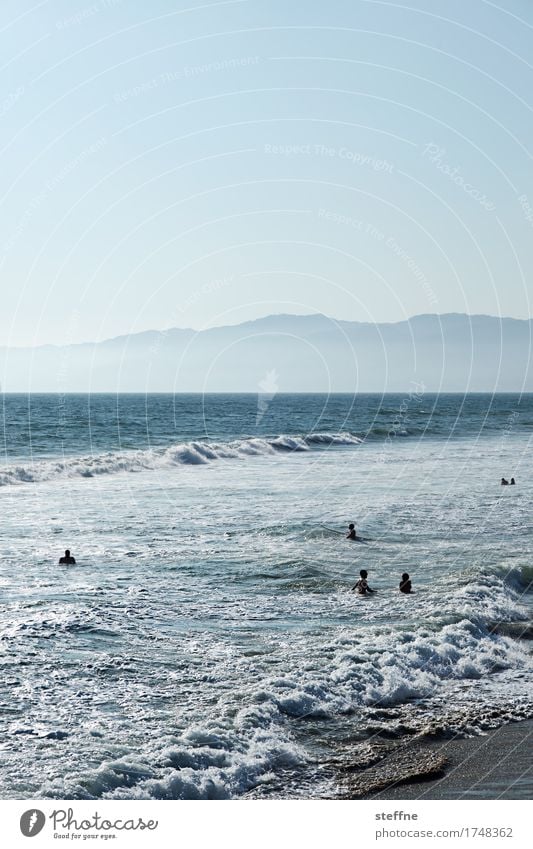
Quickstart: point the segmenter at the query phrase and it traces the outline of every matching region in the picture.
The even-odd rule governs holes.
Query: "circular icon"
[[[30,809],[23,814],[20,819],[20,828],[23,835],[27,837],[33,837],[40,833],[44,826],[46,821],[45,813],[37,809]]]

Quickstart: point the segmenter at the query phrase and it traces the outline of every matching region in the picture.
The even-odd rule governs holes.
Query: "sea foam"
[[[324,432],[298,436],[282,435],[266,438],[246,438],[227,442],[193,441],[180,443],[164,448],[112,452],[76,457],[66,457],[60,460],[36,460],[30,463],[5,465],[0,473],[0,486],[6,486],[52,480],[58,478],[92,477],[100,475],[133,472],[183,465],[201,465],[220,460],[237,460],[257,456],[275,455],[284,452],[304,452],[336,446],[356,446],[362,442],[361,438],[348,432],[332,433]]]
[[[45,785],[44,795],[50,797],[133,799],[221,799],[236,798],[284,773],[310,766],[309,754],[293,740],[288,723],[357,715],[360,729],[364,728],[363,715],[371,716],[370,710],[412,704],[412,700],[442,698],[450,685],[460,687],[500,670],[526,669],[528,661],[526,652],[514,640],[489,634],[486,629],[465,620],[434,631],[424,627],[400,634],[392,628],[372,628],[358,634],[356,650],[351,629],[341,632],[324,646],[329,658],[327,672],[304,667],[246,684],[236,684],[235,691],[220,698],[216,713],[191,726],[179,736],[148,742],[133,763],[128,759],[103,762],[100,767],[83,775]],[[479,705],[484,700],[479,690]]]

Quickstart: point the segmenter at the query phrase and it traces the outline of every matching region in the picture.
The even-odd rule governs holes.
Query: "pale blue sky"
[[[417,313],[453,311],[531,317],[531,269],[533,265],[532,71],[533,5],[529,0],[483,0],[341,1],[238,0],[234,2],[110,0],[3,0],[0,9],[2,88],[0,103],[0,248],[2,299],[0,344],[30,344],[103,338],[153,328],[234,323],[273,312],[323,312],[342,319],[396,322]]]

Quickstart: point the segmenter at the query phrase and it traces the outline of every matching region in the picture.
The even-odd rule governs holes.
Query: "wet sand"
[[[533,719],[504,726],[479,737],[413,744],[412,757],[427,765],[426,779],[393,784],[369,794],[354,793],[358,798],[399,800],[408,799],[502,799],[529,800],[533,798]],[[358,775],[359,783],[365,773]]]

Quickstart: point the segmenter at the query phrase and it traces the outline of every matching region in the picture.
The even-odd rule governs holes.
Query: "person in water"
[[[352,589],[353,590],[362,595],[365,595],[376,592],[370,588],[367,581],[368,574],[367,570],[362,569],[360,572],[360,578],[357,582]]]
[[[75,559],[71,554],[69,549],[68,548],[65,552],[64,556],[59,559],[59,564],[62,565],[72,565],[76,564],[76,560]]]
[[[509,485],[509,481],[507,481],[503,476],[501,479],[501,485]]]
[[[356,540],[357,538],[356,530],[355,529],[355,525],[351,522],[348,527],[348,533],[346,534],[346,538],[350,540]]]
[[[510,485],[515,485],[515,480],[513,476],[510,481]]]
[[[399,589],[401,593],[409,594],[412,593],[412,586],[410,578],[408,573],[402,573],[401,580],[399,585]]]

